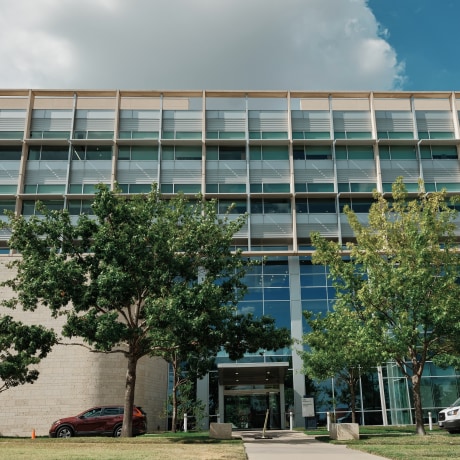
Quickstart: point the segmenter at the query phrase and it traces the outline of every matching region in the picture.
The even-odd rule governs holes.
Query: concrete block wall
[[[34,383],[11,388],[0,394],[2,409],[0,413],[0,436],[30,436],[34,429],[37,436],[46,436],[53,421],[61,417],[76,415],[95,405],[123,404],[124,398],[127,363],[126,359],[121,353],[111,354],[94,353],[82,346],[70,345],[70,340],[63,340],[64,344],[56,345],[48,356],[37,367],[40,373],[38,380]],[[168,423],[163,414],[167,395],[167,364],[160,358],[144,357],[139,361],[135,397],[135,404],[143,407],[148,417],[149,431],[164,430]],[[47,308],[41,308],[33,312],[25,312],[19,309],[11,310],[0,307],[0,314],[8,314],[27,324],[42,324],[59,332],[63,322],[63,318],[53,319]],[[0,281],[12,278],[12,272],[6,267],[6,263],[13,259],[9,256],[2,256],[0,260]],[[7,288],[0,288],[0,300],[13,295]]]

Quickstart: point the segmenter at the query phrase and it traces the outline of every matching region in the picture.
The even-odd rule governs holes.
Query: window
[[[91,206],[92,202],[88,200],[68,200],[67,208],[70,215],[77,215],[77,216],[81,214],[94,215],[93,210]]]
[[[415,146],[411,145],[404,146],[392,145],[380,145],[379,150],[380,160],[388,160],[390,159],[395,160],[416,160],[416,151]]]
[[[246,184],[242,183],[230,183],[226,184],[220,183],[211,183],[206,185],[206,193],[219,193],[223,194],[225,193],[229,194],[238,193],[246,193]]]
[[[120,146],[118,152],[118,160],[126,160],[149,161],[158,161],[158,148],[150,146]]]
[[[124,193],[134,194],[139,193],[148,193],[152,191],[152,185],[150,184],[125,184],[119,183],[121,184],[118,184],[123,194]]]
[[[33,200],[24,200],[22,206],[22,213],[24,216],[37,215],[41,214],[36,208],[37,201]],[[64,207],[64,200],[42,200],[41,202],[45,207],[47,209],[51,211],[54,210],[62,210]]]
[[[338,185],[338,191],[341,192],[353,192],[368,193],[372,193],[376,188],[376,183],[353,182],[339,182]]]
[[[221,160],[225,161],[246,160],[246,148],[243,144],[242,146],[208,146],[206,150],[206,160]]]
[[[180,192],[188,194],[196,194],[201,193],[201,184],[180,184],[162,183],[160,187],[161,193],[178,193]]]
[[[18,146],[19,147],[13,146],[0,146],[0,161],[19,161],[21,158],[22,151],[22,147]]]
[[[364,199],[350,198],[348,199],[340,199],[339,204],[340,212],[343,213],[344,208],[347,204],[355,213],[368,213],[371,206],[375,201],[371,199]]]
[[[356,145],[352,146],[336,146],[336,158],[339,160],[362,160],[367,159],[374,160],[374,155],[373,148],[371,145],[365,146],[359,146]]]
[[[291,213],[291,205],[290,200],[286,199],[254,199],[251,203],[251,213],[257,214],[286,213]]]
[[[225,214],[231,205],[233,207],[230,212],[230,214],[242,214],[246,213],[247,209],[247,202],[242,200],[219,200],[218,203],[218,213],[221,214]]]
[[[334,183],[295,183],[295,192],[300,193],[307,193],[305,192],[312,193],[334,193]]]
[[[72,160],[112,160],[112,146],[78,146],[74,145],[72,149]]]
[[[51,161],[55,160],[68,161],[69,151],[68,147],[48,146],[32,146],[29,148],[28,161],[42,160]]]
[[[16,202],[15,200],[0,200],[0,216],[4,215],[5,211],[10,211],[15,212]]]
[[[323,199],[309,198],[307,199],[300,199],[296,200],[296,212],[301,213],[336,213],[336,206],[335,199]]]
[[[202,160],[202,150],[201,146],[183,146],[178,145],[174,146],[162,146],[162,160]]]
[[[421,145],[420,148],[420,154],[422,159],[451,159],[456,160],[458,159],[457,150],[455,146],[445,146],[425,145]]]
[[[250,189],[251,193],[290,193],[290,183],[264,183],[262,184],[250,184]]]
[[[289,160],[289,153],[288,146],[250,146],[250,150],[249,154],[250,156],[250,160],[268,160],[266,161],[275,160]]]
[[[293,151],[293,156],[294,160],[332,160],[332,150],[330,146],[303,146],[301,147],[295,147]]]

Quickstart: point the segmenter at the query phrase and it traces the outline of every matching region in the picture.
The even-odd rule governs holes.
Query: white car
[[[452,405],[445,409],[439,412],[438,417],[438,426],[441,428],[446,430],[450,433],[460,432],[460,397]]]

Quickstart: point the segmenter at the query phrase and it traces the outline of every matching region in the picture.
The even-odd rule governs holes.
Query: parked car
[[[439,412],[438,417],[438,426],[441,428],[446,430],[450,433],[460,432],[460,398],[447,408]]]
[[[87,410],[75,416],[63,418],[61,418],[53,423],[49,431],[49,436],[62,438],[77,436],[105,435],[119,437],[121,434],[123,420],[124,406],[98,406]],[[135,406],[133,410],[133,435],[140,435],[147,433],[147,417],[145,412],[139,407]]]

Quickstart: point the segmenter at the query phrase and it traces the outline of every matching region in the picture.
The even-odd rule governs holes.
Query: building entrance
[[[267,429],[285,429],[284,381],[288,365],[285,361],[281,363],[247,364],[218,364],[219,376],[219,400],[220,418],[223,422],[232,423],[233,429],[259,429],[263,428],[267,416]]]
[[[270,392],[263,394],[237,394],[224,396],[225,418],[225,423],[232,423],[232,426],[237,429],[259,429],[263,428],[267,415],[267,408],[269,411],[267,422],[267,429],[281,429],[281,423],[280,398],[279,392]]]

